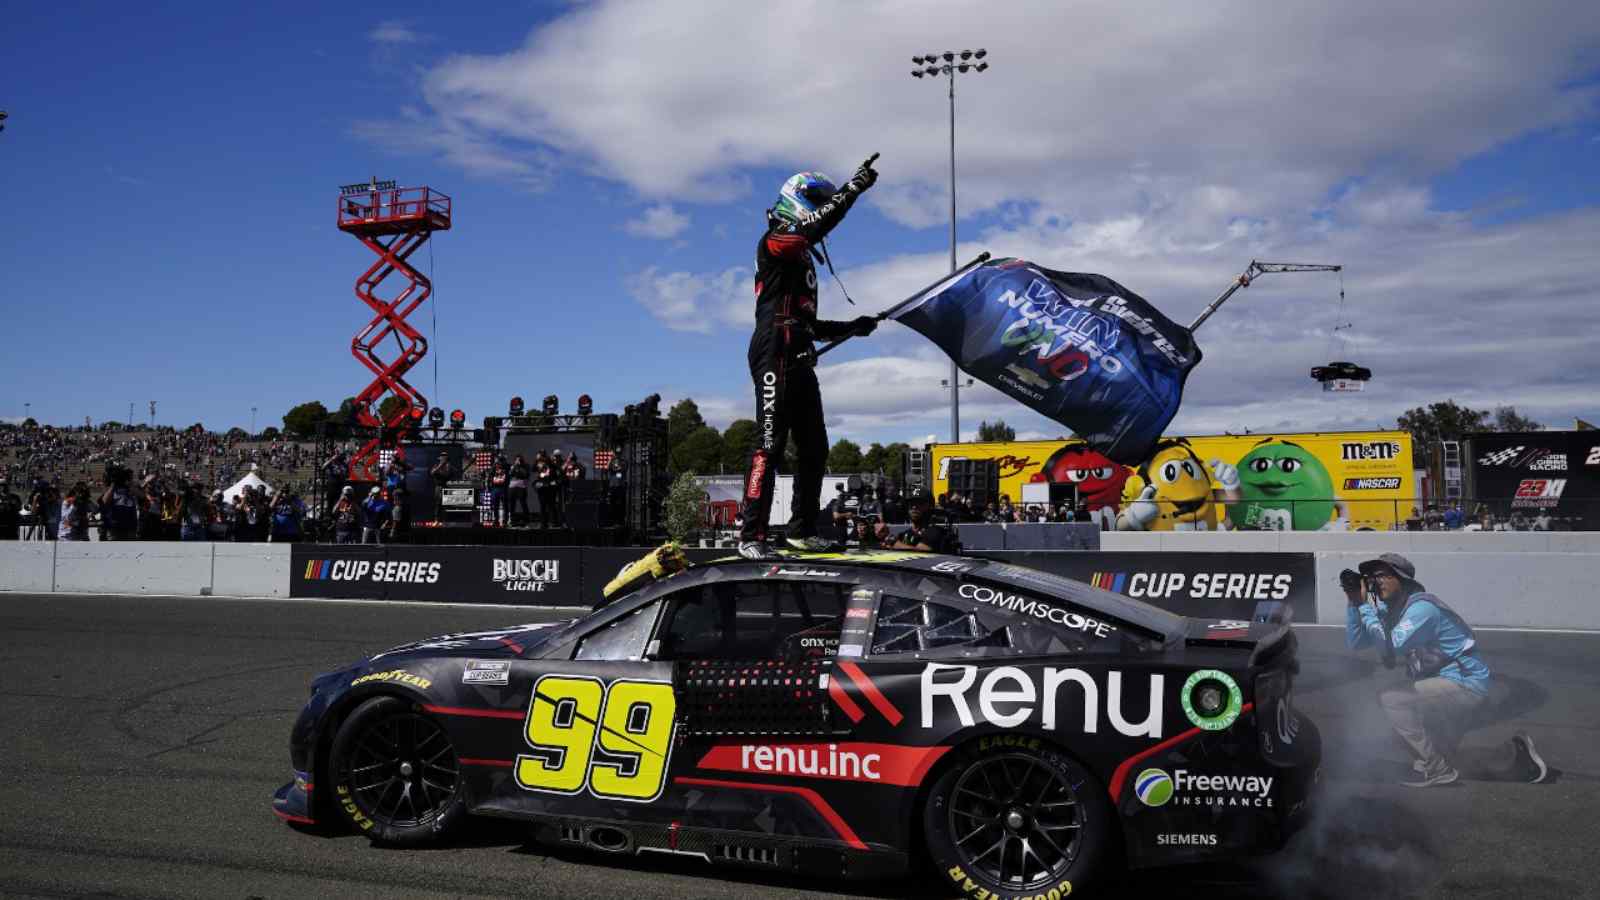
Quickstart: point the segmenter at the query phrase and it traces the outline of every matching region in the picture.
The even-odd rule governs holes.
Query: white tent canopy
[[[233,485],[223,491],[225,501],[232,503],[235,498],[243,493],[243,488],[248,487],[259,489],[264,489],[269,497],[275,494],[275,489],[252,471],[246,475]]]

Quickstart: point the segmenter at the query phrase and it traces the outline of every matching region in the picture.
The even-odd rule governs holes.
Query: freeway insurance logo
[[[1172,779],[1166,771],[1158,768],[1150,768],[1140,772],[1135,779],[1135,787],[1136,795],[1143,804],[1150,807],[1159,807],[1165,805],[1173,796],[1174,788]]]

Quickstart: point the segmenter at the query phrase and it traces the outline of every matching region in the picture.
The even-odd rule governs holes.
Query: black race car
[[[1276,849],[1303,820],[1320,767],[1320,733],[1289,702],[1296,667],[1296,637],[1286,625],[1188,619],[1128,598],[1024,567],[970,558],[906,552],[855,552],[713,562],[663,577],[571,622],[448,635],[395,648],[316,679],[290,739],[294,781],[275,793],[273,811],[292,823],[336,820],[387,844],[416,845],[444,837],[469,814],[532,822],[536,840],[618,854],[672,853],[718,863],[855,876],[903,871],[921,847],[958,894],[979,898],[1063,897],[1113,859],[1147,866]]]
[[[1310,377],[1320,382],[1339,380],[1368,381],[1372,378],[1372,372],[1369,368],[1363,367],[1347,361],[1333,361],[1324,366],[1313,367],[1310,371]]]

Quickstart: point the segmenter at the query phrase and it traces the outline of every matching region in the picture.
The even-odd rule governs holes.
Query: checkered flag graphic
[[[1519,445],[1514,447],[1483,455],[1478,461],[1480,465],[1495,466],[1507,464],[1516,458],[1525,449],[1525,445]]]

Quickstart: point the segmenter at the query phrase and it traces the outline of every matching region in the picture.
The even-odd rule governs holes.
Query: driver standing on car
[[[1386,666],[1394,667],[1398,655],[1413,683],[1379,692],[1379,702],[1393,727],[1413,753],[1413,776],[1402,783],[1416,788],[1451,784],[1461,775],[1445,756],[1489,697],[1490,670],[1477,651],[1473,630],[1456,612],[1415,580],[1415,566],[1401,554],[1387,553],[1358,565],[1359,573],[1346,569],[1339,577],[1347,598],[1347,646],[1353,650],[1376,645]],[[1526,733],[1519,732],[1475,768],[1485,780],[1543,781],[1549,771]]]
[[[828,449],[820,392],[813,368],[814,340],[830,341],[851,335],[864,336],[875,330],[877,319],[865,315],[848,322],[819,320],[816,270],[812,256],[824,259],[821,243],[864,191],[871,189],[878,176],[868,162],[840,189],[815,171],[796,174],[784,183],[757,248],[755,279],[755,329],[748,348],[748,361],[754,385],[759,439],[745,479],[739,554],[755,560],[773,555],[766,539],[777,467],[789,437],[795,438],[798,460],[791,517],[786,536],[788,545],[804,550],[827,550],[833,543],[816,536],[821,487]]]

